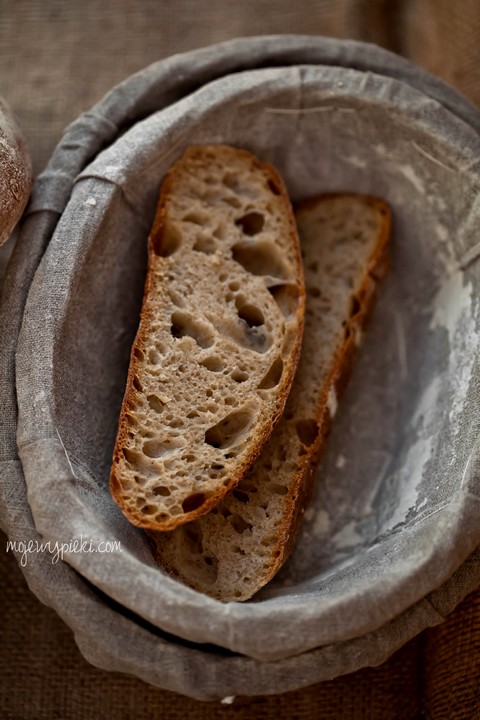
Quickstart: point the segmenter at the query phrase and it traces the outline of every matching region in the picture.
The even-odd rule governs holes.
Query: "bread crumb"
[[[327,407],[332,418],[335,416],[338,406],[337,396],[336,395],[335,388],[331,387],[328,394],[327,401]]]
[[[313,518],[315,514],[315,511],[313,507],[310,507],[306,509],[304,516],[306,522],[309,522],[314,519]]]
[[[320,510],[317,515],[314,522],[313,531],[313,535],[319,535],[327,533],[329,529],[330,525],[330,518],[328,514],[325,510]]]
[[[342,469],[345,465],[346,463],[346,459],[343,455],[339,455],[337,458],[336,462],[336,466],[338,469]]]

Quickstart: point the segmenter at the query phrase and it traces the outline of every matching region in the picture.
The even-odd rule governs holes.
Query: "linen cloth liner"
[[[26,256],[28,257],[21,258],[21,247],[23,242],[24,244],[29,229],[34,221],[38,224],[39,231],[37,236],[39,244],[38,247],[38,258],[43,250],[43,244],[47,241],[48,235],[54,225],[55,219],[50,211],[55,208],[57,212],[61,212],[61,202],[55,205],[56,200],[52,196],[49,191],[48,188],[52,186],[52,182],[57,182],[53,180],[45,180],[45,178],[51,177],[48,170],[44,177],[37,186],[36,199],[37,205],[35,205],[35,200],[31,210],[35,213],[35,209],[41,207],[42,203],[38,204],[38,198],[47,197],[46,205],[49,210],[45,214],[31,215],[31,217],[27,219],[21,242],[18,247],[15,253],[15,258],[20,258],[28,265],[20,271],[20,275],[24,277],[25,273],[31,273],[34,269],[35,262],[32,258],[32,254]],[[75,156],[75,152],[81,152],[81,146],[84,143],[79,143],[75,140],[76,134],[75,126],[74,125],[70,132],[70,137],[67,132],[65,143],[65,145],[70,147],[72,156]],[[60,181],[61,190],[65,199],[68,192],[68,180],[66,178]],[[7,279],[5,295],[6,302],[8,302],[9,296],[9,287],[11,293],[13,282],[9,283]],[[24,503],[24,496],[19,498],[18,499],[18,506],[20,509],[20,513],[25,512],[25,508],[22,502]],[[73,162],[72,165],[71,177],[73,177],[78,170],[82,168],[78,167],[78,162]],[[468,116],[472,114],[472,108],[465,104],[461,103],[464,107],[465,116]],[[39,592],[40,596],[47,594],[48,596],[48,589],[46,590],[43,583],[40,581],[42,588]],[[10,303],[19,302],[20,310],[23,301],[12,297],[10,294]],[[48,182],[47,187],[46,196],[43,196],[41,189],[44,182]],[[188,690],[188,683],[182,682],[181,685],[180,691]],[[91,128],[91,123],[92,121],[91,116],[87,116],[85,121]],[[101,121],[105,128],[108,128],[110,132],[112,128],[109,122],[104,123]],[[64,169],[68,167],[68,163],[61,162],[62,174]],[[15,268],[19,261],[17,259],[12,263],[11,268]],[[15,467],[10,467],[8,471],[14,470],[18,471],[19,469],[18,465]],[[439,618],[430,616],[430,621],[434,622]],[[285,690],[285,684],[282,683],[278,686]],[[453,600],[454,603],[458,601],[459,597],[457,595]],[[448,90],[444,91],[442,87],[442,92],[449,96]],[[245,658],[237,658],[234,660],[245,661]],[[276,44],[276,48],[279,49],[279,42],[277,39]],[[14,275],[10,273],[9,280],[13,279]],[[372,49],[373,53],[378,55],[378,51]],[[192,657],[190,651],[188,651],[188,658]],[[259,674],[257,667],[255,670],[255,675]],[[13,506],[9,503],[10,513]],[[31,572],[30,567],[28,572],[32,575],[35,571]],[[52,571],[52,567],[48,567],[49,573]],[[95,150],[92,150],[91,155],[95,155]],[[18,316],[17,314],[16,322],[18,328]],[[225,660],[225,658],[222,658],[222,667]],[[66,573],[72,573],[67,568]],[[474,586],[475,582],[469,586],[470,588]],[[58,597],[55,603],[58,607]],[[248,41],[254,45],[255,41]],[[260,692],[267,692],[267,690],[260,690]],[[78,582],[83,583],[75,576]],[[5,318],[5,312],[1,317]],[[14,320],[14,318],[10,317],[10,321]],[[106,659],[104,657],[100,662],[102,662]],[[259,667],[265,667],[261,663]],[[291,677],[290,669],[288,672],[290,677]],[[10,337],[4,334],[3,337]],[[91,644],[91,637],[88,642]],[[28,266],[29,262],[30,260],[30,269]],[[9,394],[11,395],[11,385]],[[13,428],[13,423],[9,426]],[[308,42],[312,42],[310,38]],[[336,42],[334,46],[338,46]],[[345,44],[348,46],[353,44]],[[161,682],[165,682],[164,678]],[[13,345],[10,349],[13,350]],[[108,610],[109,614],[112,611]],[[271,664],[267,667],[272,667]],[[10,522],[11,520],[11,514],[10,516]],[[82,627],[80,625],[76,627]],[[100,654],[104,652],[102,650]],[[315,652],[321,652],[320,650]],[[254,664],[255,667],[258,664]],[[208,687],[206,684],[204,687]],[[291,39],[289,42],[292,43]],[[351,50],[350,46],[349,50]],[[15,271],[11,271],[11,273]],[[18,524],[19,528],[20,524]],[[11,433],[10,438],[11,440]]]
[[[339,157],[329,158],[322,145],[315,149],[316,124],[303,123],[291,157],[282,154],[297,119],[289,116],[282,136],[283,119],[275,126],[270,118],[255,120],[263,103],[282,108],[292,101],[295,108],[307,96],[314,107],[348,98],[350,105],[358,87],[362,87],[362,103],[356,113],[341,114],[332,134],[343,129],[342,150],[346,150],[348,118],[353,118],[352,148],[362,187],[368,192],[379,183],[379,176],[366,177],[365,165],[372,150],[367,128],[392,154],[395,146],[390,134],[402,141],[402,166],[409,167],[429,138],[422,126],[434,135],[445,111],[393,81],[390,97],[382,80],[370,73],[367,84],[356,71],[305,67],[300,85],[298,68],[251,72],[220,80],[137,125],[79,174],[71,197],[32,284],[17,354],[17,385],[21,412],[17,438],[36,526],[45,538],[67,542],[82,535],[99,540],[121,539],[123,550],[96,559],[85,553],[64,555],[71,564],[103,591],[160,628],[194,642],[213,642],[258,659],[277,659],[373,630],[412,604],[448,576],[478,543],[477,505],[466,481],[455,494],[476,438],[477,427],[466,402],[476,404],[473,390],[459,408],[466,417],[451,459],[431,450],[430,483],[419,489],[423,508],[399,534],[382,525],[382,516],[391,508],[397,523],[404,518],[395,508],[397,490],[389,487],[374,517],[375,534],[384,536],[364,553],[361,547],[354,563],[324,578],[275,592],[271,584],[253,605],[219,603],[194,592],[158,572],[143,534],[126,522],[105,488],[125,374],[143,283],[144,238],[150,226],[159,181],[183,143],[226,141],[244,146],[255,137],[254,149],[265,157],[272,134],[276,153],[269,157],[280,170],[294,198],[306,188],[315,195],[342,166]],[[457,198],[453,189],[444,216],[435,204],[436,221],[467,226],[450,250],[460,256],[444,258],[436,248],[422,248],[420,234],[428,235],[428,210],[424,202],[409,219],[407,234],[397,225],[397,268],[392,275],[408,276],[408,286],[427,282],[429,271],[442,283],[445,265],[475,248],[474,223],[462,199],[471,192],[468,169],[475,167],[480,150],[478,136],[446,114],[450,138],[465,155],[456,166],[463,179]],[[375,348],[391,322],[392,307],[409,306],[415,301],[404,282],[396,294],[385,296],[367,345]],[[453,154],[434,146],[433,156],[441,156],[446,168],[425,161],[430,173],[423,180],[419,168],[414,193],[420,183],[437,182],[443,192],[456,161]],[[398,215],[410,201],[395,170],[391,178],[380,176],[385,195]],[[408,131],[416,142],[403,147],[404,126],[391,123],[382,137],[380,127],[387,122],[378,107],[378,97],[387,111],[391,103],[398,116],[408,107]],[[442,449],[454,423],[440,406],[431,434],[438,434],[438,447]],[[410,345],[421,318],[412,306],[405,321],[406,345]],[[305,159],[312,147],[321,158],[325,171],[312,177]],[[386,382],[394,398],[402,391],[396,359]],[[408,464],[413,444],[408,437],[392,463]],[[438,375],[446,359],[440,357],[436,367],[420,380],[426,386]],[[369,406],[370,426],[385,427],[384,407],[377,423]],[[372,468],[364,457],[364,481],[359,486],[367,487]],[[311,552],[299,542],[298,553],[311,563]],[[355,132],[360,134],[368,155],[362,158]],[[406,237],[414,248],[415,264],[410,260]],[[455,390],[441,387],[440,401]],[[375,354],[387,376],[388,362]],[[428,445],[428,426],[420,441]],[[429,407],[414,412],[435,415]],[[447,477],[442,477],[442,465],[449,464]],[[372,387],[361,373],[362,387]],[[340,511],[334,506],[329,514],[336,518]],[[261,631],[271,638],[266,647]],[[419,295],[424,301],[429,285]],[[438,423],[447,417],[446,429]],[[348,452],[356,443],[349,439]]]

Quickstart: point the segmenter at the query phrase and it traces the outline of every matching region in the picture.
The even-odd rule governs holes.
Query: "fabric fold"
[[[40,175],[6,279],[0,310],[0,327],[6,340],[0,379],[0,398],[6,410],[1,421],[2,524],[10,538],[68,542],[84,532],[97,542],[121,541],[123,549],[101,557],[69,551],[54,565],[46,554],[22,569],[37,595],[69,623],[85,656],[100,667],[131,672],[156,685],[207,700],[225,695],[283,692],[381,661],[421,629],[437,623],[480,580],[475,515],[478,487],[472,479],[463,486],[462,473],[478,433],[474,417],[476,368],[460,335],[467,325],[467,305],[478,322],[478,305],[471,304],[480,278],[476,262],[462,269],[459,260],[475,245],[471,222],[455,245],[447,240],[466,211],[465,199],[477,185],[480,114],[452,89],[391,53],[360,43],[294,36],[242,39],[162,60],[128,79],[68,127],[45,172]],[[162,175],[186,144],[223,141],[246,146],[278,164],[294,199],[319,190],[341,189],[385,193],[396,216],[396,265],[365,354],[365,363],[387,326],[391,344],[404,331],[419,380],[397,388],[409,394],[410,406],[398,408],[409,431],[387,450],[395,454],[379,491],[374,492],[370,515],[338,515],[356,531],[333,547],[331,534],[315,570],[307,567],[300,551],[284,574],[248,605],[223,605],[183,587],[154,567],[143,533],[128,524],[107,493],[108,468],[130,348],[137,321],[145,268],[145,241]],[[453,436],[456,457],[440,457],[449,474],[434,462],[435,432],[448,438],[449,425],[434,414],[434,401],[443,397],[452,403],[450,420],[463,430]],[[454,290],[462,299],[451,318],[440,293],[429,317],[419,305],[417,282],[426,282],[434,296],[452,271],[458,275]],[[308,523],[300,542],[309,554],[316,542]],[[232,658],[201,647],[208,642],[240,654]],[[380,468],[373,460],[365,471],[366,487],[374,490],[371,480]],[[419,357],[422,350],[443,359],[424,368]],[[362,387],[353,384],[349,413],[358,424],[354,399]],[[447,196],[452,166],[463,180]],[[130,618],[132,611],[152,625],[152,633]],[[199,646],[189,648],[161,634],[170,633]],[[320,493],[313,508],[334,510]],[[392,325],[392,307],[409,306]],[[112,606],[89,587],[95,586],[119,605]],[[444,496],[434,487],[436,473],[444,480]],[[322,467],[331,472],[336,444]],[[416,326],[425,334],[416,352]],[[388,473],[398,482],[388,496]],[[449,590],[450,577],[457,577],[455,594]],[[435,198],[427,195],[427,187],[437,187]],[[469,337],[478,338],[478,326],[474,324]],[[54,593],[59,583],[65,589],[59,598]],[[338,485],[347,498],[351,486]],[[17,462],[17,433],[22,466]],[[428,150],[419,154],[412,143]],[[397,369],[392,357],[389,373]]]

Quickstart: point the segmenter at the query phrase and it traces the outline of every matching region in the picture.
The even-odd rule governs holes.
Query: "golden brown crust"
[[[263,422],[251,436],[248,452],[229,475],[227,479],[205,497],[200,506],[173,517],[166,517],[160,521],[149,516],[127,503],[130,491],[124,485],[118,469],[121,465],[123,449],[128,445],[129,428],[125,418],[136,397],[135,380],[142,363],[139,352],[146,342],[154,316],[150,299],[153,291],[152,284],[154,264],[158,264],[164,242],[165,229],[168,223],[167,206],[172,194],[172,183],[175,176],[177,164],[172,167],[162,184],[155,218],[148,242],[149,260],[139,330],[132,348],[124,398],[120,415],[119,427],[114,451],[110,482],[111,495],[131,522],[139,527],[159,531],[168,531],[202,516],[217,504],[225,494],[234,488],[260,453],[281,416],[294,376],[300,354],[304,320],[305,299],[300,248],[293,211],[283,181],[275,169],[269,164],[261,162],[244,150],[234,150],[237,154],[252,163],[255,168],[266,177],[275,195],[279,196],[283,206],[283,212],[289,228],[290,246],[294,249],[298,290],[298,300],[295,319],[295,337],[288,360],[285,364],[275,407],[268,420]],[[201,152],[204,148],[189,148],[190,153]]]
[[[32,167],[25,139],[15,119],[0,97],[0,246],[10,237],[15,226],[23,213],[29,197],[32,183]]]
[[[316,417],[319,428],[318,436],[302,459],[302,466],[297,470],[289,498],[291,502],[286,513],[277,545],[273,548],[271,564],[258,589],[265,584],[276,574],[292,551],[301,526],[304,513],[312,497],[317,466],[331,430],[333,419],[328,409],[326,400],[330,388],[335,388],[337,399],[341,397],[348,383],[359,347],[355,341],[358,331],[363,332],[367,328],[378,294],[378,284],[388,273],[390,269],[389,243],[391,228],[391,212],[389,206],[379,198],[366,195],[361,196],[350,193],[329,193],[313,197],[295,206],[295,212],[307,208],[313,207],[324,198],[347,197],[361,198],[366,202],[379,210],[384,219],[374,251],[369,259],[363,283],[356,294],[358,304],[356,310],[351,316],[345,329],[344,343],[339,350],[329,377],[319,394]]]
[[[223,601],[240,601],[248,599],[273,577],[289,555],[299,530],[304,511],[312,493],[317,464],[331,428],[335,403],[331,401],[332,387],[339,398],[345,388],[360,341],[360,332],[368,321],[374,303],[379,281],[389,269],[388,249],[390,216],[388,206],[375,198],[341,193],[313,198],[307,202],[307,225],[311,226],[304,249],[306,274],[312,304],[307,309],[308,320],[304,344],[305,354],[300,363],[285,414],[259,459],[249,470],[234,492],[226,497],[214,511],[200,520],[195,528],[182,529],[166,535],[150,536],[154,555],[161,568],[194,588]],[[326,233],[319,227],[319,250],[315,250],[317,204],[322,224],[328,217]],[[354,218],[345,225],[351,229],[343,231],[343,210]],[[319,370],[314,370],[310,359],[317,348]],[[354,265],[342,262],[351,250],[355,257]],[[363,213],[362,203],[375,208],[379,213]],[[337,198],[341,200],[337,210],[324,200]],[[331,313],[334,324],[322,320],[322,312]],[[330,274],[328,268],[334,257],[335,263]],[[340,300],[338,309],[330,303]],[[305,434],[299,431],[303,424],[307,429]],[[358,234],[359,225],[365,228]]]

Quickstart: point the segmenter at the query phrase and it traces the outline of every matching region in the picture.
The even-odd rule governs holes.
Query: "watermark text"
[[[23,568],[27,565],[29,555],[33,555],[39,553],[50,553],[52,564],[56,564],[59,560],[63,560],[65,554],[92,553],[98,553],[102,554],[107,553],[122,552],[121,542],[104,540],[98,541],[88,538],[84,538],[81,534],[80,538],[76,538],[68,541],[69,542],[31,540],[27,541],[19,540],[8,540],[6,546],[6,552],[14,552],[20,556],[20,563]]]

